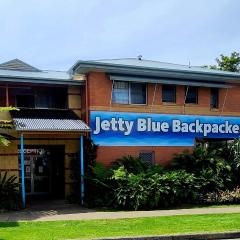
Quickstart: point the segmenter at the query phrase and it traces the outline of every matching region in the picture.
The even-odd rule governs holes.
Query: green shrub
[[[203,202],[207,203],[216,204],[233,204],[240,203],[240,188],[238,187],[230,191],[231,190],[222,191],[211,193],[206,194],[203,199]]]
[[[175,156],[170,166],[164,167],[159,165],[153,166],[148,166],[138,158],[130,156],[124,157],[115,161],[111,168],[107,168],[100,164],[95,164],[92,170],[91,182],[94,182],[95,189],[91,192],[94,199],[90,202],[98,206],[108,206],[125,209],[150,209],[176,206],[185,203],[200,203],[205,195],[210,199],[216,196],[218,200],[223,202],[238,201],[238,190],[230,191],[240,184],[240,166],[239,161],[240,157],[240,144],[239,140],[235,140],[232,144],[228,145],[216,144],[208,148],[196,147],[192,152],[186,151]]]
[[[8,177],[8,173],[6,172],[0,172],[0,209],[13,210],[18,209],[20,204],[19,185],[17,182],[17,178],[16,176],[12,176]]]
[[[203,193],[234,187],[234,175],[232,169],[231,162],[227,159],[223,157],[224,153],[223,149],[208,149],[201,147],[196,147],[191,154],[191,152],[185,151],[181,154],[175,155],[172,163],[170,169],[185,169],[187,172],[192,173],[198,178],[202,186],[200,190]]]
[[[108,168],[101,163],[96,163],[90,168],[92,168],[91,175],[85,176],[88,181],[88,187],[92,185],[91,189],[88,189],[89,194],[87,200],[89,208],[90,207],[107,207],[111,206],[113,201],[114,201],[113,192],[114,186],[114,182],[111,178],[113,174],[113,170],[110,168]]]
[[[70,186],[71,188],[70,193],[66,198],[66,200],[72,203],[80,203],[80,193],[81,183],[80,162],[80,152],[75,152],[77,153],[72,153],[68,155],[70,162],[69,166],[70,170],[70,174],[71,182],[72,182]],[[97,147],[90,138],[84,137],[84,170],[86,178],[87,178],[92,175],[92,167],[95,163],[95,160],[97,151]],[[91,202],[92,196],[91,198],[93,186],[91,181],[86,181],[84,178],[85,184],[85,199],[89,202]]]
[[[144,173],[138,174],[128,173],[124,167],[120,167],[120,168],[114,171],[113,179],[116,180],[117,187],[114,190],[115,200],[115,204],[117,207],[137,210],[138,208],[149,209],[170,206],[180,204],[184,202],[188,202],[192,200],[196,197],[199,186],[194,176],[190,174],[183,170],[177,171],[166,172],[161,174],[157,173],[152,174],[152,175]]]
[[[138,157],[134,157],[129,155],[130,156],[125,156],[119,159],[118,159],[112,163],[112,168],[115,169],[116,169],[122,166],[130,173],[132,173],[136,174],[145,172],[149,167],[149,166]]]
[[[115,198],[114,206],[118,208],[122,208],[131,209],[137,210],[140,206],[146,205],[146,203],[148,200],[148,189],[147,187],[148,183],[148,179],[145,178],[144,174],[141,174],[135,175],[131,173],[127,173],[123,166],[117,170],[116,169],[113,177],[116,181],[117,186],[114,190],[114,200]]]

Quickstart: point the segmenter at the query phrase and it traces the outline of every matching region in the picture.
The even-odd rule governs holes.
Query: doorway
[[[35,196],[38,197],[40,196],[56,198],[64,198],[64,160],[65,150],[63,145],[57,145],[52,146],[26,145],[24,151],[24,163],[25,181],[25,185],[26,195],[31,197]],[[19,170],[21,169],[21,165],[20,156],[19,157]]]

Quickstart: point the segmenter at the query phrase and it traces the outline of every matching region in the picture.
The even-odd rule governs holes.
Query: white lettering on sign
[[[113,118],[109,121],[110,120],[101,120],[101,118],[100,117],[96,117],[96,122],[95,126],[96,126],[94,131],[92,132],[95,134],[99,134],[101,130],[104,131],[118,131],[123,132],[126,136],[130,134],[132,130],[134,122],[132,121],[123,120],[122,118],[117,119]]]
[[[228,120],[223,123],[202,123],[198,118],[192,122],[185,122],[178,119],[173,119],[169,122],[165,121],[154,121],[151,117],[143,118],[138,118],[135,120],[127,120],[122,117],[118,118],[112,117],[110,120],[106,119],[101,119],[101,117],[95,117],[93,134],[97,135],[101,132],[107,132],[109,131],[120,132],[127,136],[131,134],[133,130],[140,132],[155,132],[166,133],[170,132],[175,133],[193,133],[200,134],[206,137],[210,134],[240,134],[240,125],[236,124],[230,124]]]

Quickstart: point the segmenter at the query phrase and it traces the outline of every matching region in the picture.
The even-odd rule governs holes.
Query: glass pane
[[[38,94],[36,98],[36,107],[39,108],[53,108],[53,100],[51,96],[46,94]]]
[[[197,87],[190,87],[190,86],[185,90],[186,92],[184,93],[188,96],[186,96],[186,100],[185,103],[191,103],[196,104],[198,101],[198,91]]]
[[[219,96],[218,89],[214,88],[212,88],[211,91],[211,108],[218,108],[218,103],[219,99],[218,101]]]
[[[0,88],[0,106],[2,107],[6,106],[6,92],[5,88]]]
[[[146,84],[136,83],[132,83],[130,84],[131,88],[130,86],[131,92],[131,104],[146,104]]]
[[[175,103],[176,101],[176,88],[175,86],[167,85],[163,85],[162,88],[162,102],[166,102]]]
[[[35,99],[33,95],[17,95],[16,98],[16,103],[17,107],[28,108],[34,108],[35,106]]]
[[[112,97],[112,102],[115,103],[128,104],[129,102],[129,84],[126,82],[114,82]]]

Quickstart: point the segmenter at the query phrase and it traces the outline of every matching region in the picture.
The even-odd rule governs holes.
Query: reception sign
[[[238,138],[240,134],[240,117],[205,116],[187,115],[160,114],[142,113],[111,112],[91,111],[91,122],[92,138],[97,145],[104,146],[193,146],[195,138]]]

